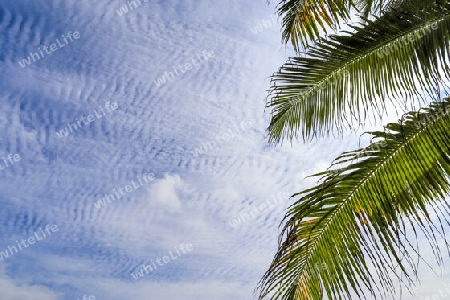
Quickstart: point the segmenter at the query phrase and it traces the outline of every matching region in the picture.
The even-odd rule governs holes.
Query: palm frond
[[[278,6],[278,15],[283,18],[283,32],[282,36],[285,43],[291,42],[295,50],[299,51],[301,46],[307,46],[311,41],[315,41],[320,38],[321,34],[320,30],[325,32],[329,29],[338,27],[341,20],[348,20],[350,11],[352,7],[361,10],[366,17],[372,12],[381,11],[389,0],[282,0]]]
[[[361,12],[363,17],[367,18],[371,15],[378,15],[387,9],[397,6],[405,0],[355,0],[355,7]]]
[[[341,132],[346,125],[356,121],[361,125],[367,118],[370,111],[375,116],[383,113],[387,100],[404,106],[407,102],[420,99],[422,92],[435,97],[436,91],[445,80],[450,78],[449,58],[450,26],[450,2],[437,0],[409,0],[374,21],[366,20],[365,24],[352,27],[355,32],[332,36],[328,40],[324,40],[309,50],[306,57],[293,57],[272,76],[272,84],[268,97],[267,107],[271,108],[272,117],[268,130],[270,142],[279,142],[283,139],[297,137],[300,130],[303,140],[333,132]]]
[[[321,299],[324,293],[331,299],[349,299],[354,292],[360,299],[366,297],[367,291],[376,298],[396,290],[394,279],[404,280],[405,285],[414,282],[410,269],[415,271],[414,254],[418,255],[418,249],[411,244],[405,233],[405,223],[410,223],[415,232],[418,228],[426,235],[435,253],[439,253],[434,233],[445,234],[431,223],[428,206],[437,212],[440,223],[442,217],[449,219],[450,205],[442,200],[450,191],[450,99],[434,102],[426,109],[406,114],[399,123],[388,124],[384,131],[370,132],[374,140],[368,147],[344,153],[335,160],[335,170],[329,170],[315,175],[322,176],[321,184],[293,196],[302,196],[290,208],[284,220],[285,225],[280,236],[279,249],[269,269],[260,282],[260,299]],[[316,268],[324,264],[327,268]]]
[[[350,0],[327,0],[323,1],[311,0],[283,0],[278,7],[278,14],[283,17],[282,25],[284,29],[282,35],[283,41],[287,43],[290,40],[295,50],[300,51],[300,45],[306,46],[309,40],[317,40],[320,36],[320,30],[326,31],[327,27],[338,24],[340,19],[347,19],[349,15],[349,11],[352,1]]]

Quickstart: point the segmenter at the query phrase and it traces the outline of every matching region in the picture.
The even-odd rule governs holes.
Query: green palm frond
[[[314,41],[320,37],[320,29],[324,30],[336,23],[338,24],[340,19],[347,19],[349,15],[349,11],[352,1],[346,0],[283,0],[278,7],[278,14],[283,17],[282,25],[284,29],[282,36],[284,43],[290,40],[296,51],[300,50],[300,44],[306,46],[308,39]]]
[[[408,270],[416,268],[412,256],[417,250],[409,242],[404,231],[405,221],[415,229],[421,229],[427,236],[434,251],[439,252],[433,233],[440,231],[433,227],[428,213],[427,204],[438,212],[439,218],[450,213],[450,205],[442,200],[450,191],[450,99],[434,102],[426,109],[406,114],[399,123],[388,124],[383,132],[370,132],[374,140],[368,147],[344,153],[335,160],[336,169],[315,175],[323,177],[321,183],[293,196],[302,196],[290,208],[284,220],[285,224],[280,237],[279,249],[269,269],[260,282],[260,299],[321,299],[324,293],[331,299],[351,298],[351,293],[355,293],[360,299],[364,297],[363,287],[377,298],[383,293],[395,291],[395,285],[392,277],[412,283]]]
[[[355,7],[361,12],[363,17],[367,18],[371,15],[378,15],[390,7],[394,7],[397,6],[403,2],[405,0],[355,0]]]
[[[349,19],[349,12],[352,7],[359,9],[367,17],[369,13],[382,10],[388,0],[296,0],[282,0],[278,6],[278,15],[283,18],[283,32],[282,36],[285,43],[290,41],[296,51],[300,51],[300,45],[305,46],[311,41],[314,41],[320,38],[321,34],[320,30],[326,32],[327,29],[337,27],[341,20],[345,20]]]
[[[407,100],[397,103],[398,99],[418,100],[423,92],[433,96],[445,80],[450,78],[449,58],[450,26],[450,1],[429,0],[409,0],[403,2],[396,10],[392,10],[374,21],[367,20],[363,25],[353,27],[354,33],[347,32],[343,35],[332,36],[327,40],[323,40],[309,50],[306,57],[293,57],[272,76],[272,84],[268,98],[267,107],[271,108],[272,117],[268,130],[270,142],[278,142],[285,138],[296,138],[300,130],[303,139],[309,139],[315,136],[343,130],[346,124],[355,121],[361,124],[367,119],[370,110],[375,116],[383,112],[387,101],[405,106]]]

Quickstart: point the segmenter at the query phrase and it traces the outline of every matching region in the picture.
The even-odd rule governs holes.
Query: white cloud
[[[181,179],[179,175],[171,175],[165,174],[163,179],[157,180],[150,188],[149,193],[150,197],[150,201],[155,201],[163,206],[171,209],[178,210],[181,208],[181,202],[177,193],[177,191],[181,188],[183,184]]]
[[[4,274],[4,268],[0,268],[0,299],[17,300],[49,300],[58,299],[58,295],[46,287],[37,285],[33,285],[25,282],[12,280],[11,278]]]

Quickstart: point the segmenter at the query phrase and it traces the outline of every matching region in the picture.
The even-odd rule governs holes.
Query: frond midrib
[[[408,144],[412,141],[426,129],[431,125],[435,123],[445,116],[449,114],[450,110],[445,110],[445,112],[437,118],[430,120],[414,133],[412,134],[395,148],[393,150],[389,155],[375,166],[361,181],[352,191],[332,213],[324,225],[317,234],[319,237],[312,244],[308,246],[308,252],[304,260],[309,262],[309,258],[313,255],[312,252],[314,252],[316,248],[317,243],[319,243],[324,232],[328,230],[329,226],[334,220],[334,216],[340,212],[342,208],[346,205],[350,205],[353,197],[356,193],[367,181],[371,177],[377,172],[378,172],[385,163],[397,154],[404,146]],[[299,278],[305,275],[307,276],[307,273],[304,272],[305,268],[300,271]]]
[[[393,47],[396,42],[401,43],[403,40],[408,38],[418,32],[426,30],[435,24],[445,20],[445,19],[450,18],[450,14],[427,21],[423,25],[404,32],[396,36],[381,44],[368,49],[366,53],[362,53],[344,64],[333,72],[322,79],[314,85],[309,88],[297,96],[293,96],[297,98],[295,102],[291,100],[292,106],[289,110],[301,100],[314,93],[320,86],[340,73],[345,71],[348,67],[372,55],[375,55],[378,51],[382,52],[385,47]]]

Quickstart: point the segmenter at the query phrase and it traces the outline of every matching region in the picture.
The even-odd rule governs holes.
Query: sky
[[[271,74],[293,54],[290,47],[281,45],[280,23],[274,16],[274,6],[262,0],[192,1],[157,0],[115,1],[1,0],[0,5],[0,158],[0,299],[34,300],[73,299],[255,299],[254,289],[270,263],[277,248],[279,224],[292,200],[288,196],[314,184],[317,180],[304,177],[326,169],[338,154],[361,146],[360,132],[346,132],[342,138],[326,137],[306,143],[299,141],[276,146],[268,144],[266,130],[270,116],[264,105]],[[403,293],[402,299],[418,299],[433,295],[450,283],[447,258],[447,268],[434,272],[426,268],[420,273],[421,285],[413,289],[418,298]]]

